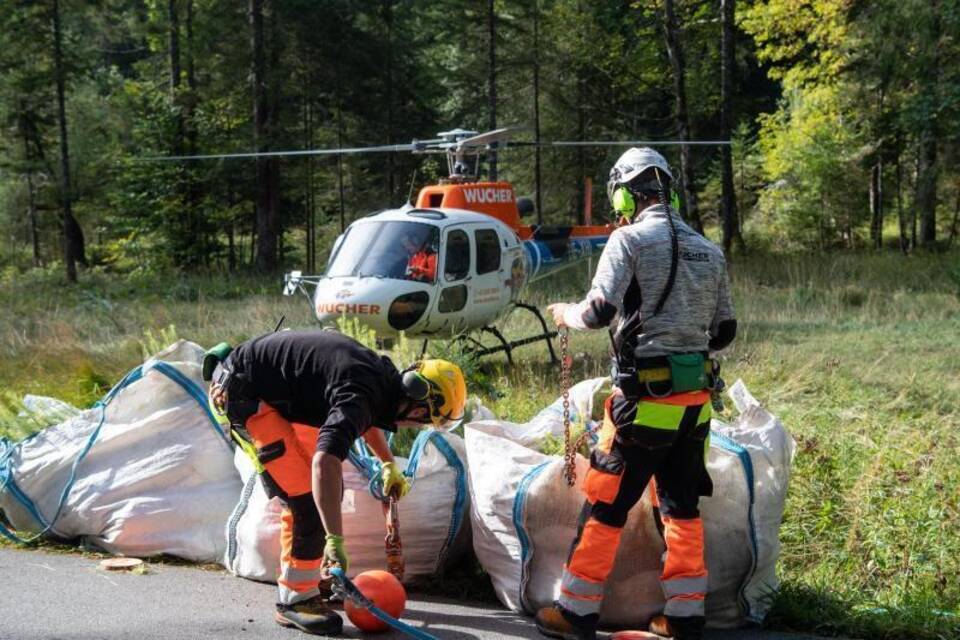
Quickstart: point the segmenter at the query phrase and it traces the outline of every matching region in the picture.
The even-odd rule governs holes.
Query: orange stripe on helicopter
[[[533,238],[534,228],[528,225],[523,225],[517,208],[514,190],[511,183],[503,181],[496,182],[484,182],[432,185],[422,188],[417,199],[416,208],[451,208],[472,211],[488,215],[501,221],[516,231],[519,237],[524,240]],[[572,226],[569,237],[609,236],[616,227],[609,225]]]

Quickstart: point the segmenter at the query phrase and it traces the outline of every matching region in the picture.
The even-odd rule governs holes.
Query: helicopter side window
[[[468,296],[467,285],[461,284],[444,288],[441,293],[437,308],[440,313],[447,313],[459,311],[465,307]]]
[[[470,252],[469,239],[467,235],[464,231],[457,229],[450,232],[447,237],[447,245],[444,265],[444,274],[447,281],[461,280],[468,275],[470,266]]]
[[[480,229],[475,232],[475,239],[477,250],[477,274],[480,275],[499,270],[501,258],[499,242],[498,236],[496,231],[492,229]]]

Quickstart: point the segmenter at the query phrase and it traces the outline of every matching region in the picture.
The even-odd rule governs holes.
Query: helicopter
[[[415,153],[441,152],[447,156],[449,177],[420,190],[415,202],[353,221],[335,241],[324,275],[305,275],[296,270],[285,274],[285,296],[301,291],[310,301],[318,322],[328,326],[344,316],[358,319],[382,337],[395,336],[402,332],[409,338],[469,340],[479,356],[504,351],[511,362],[513,348],[543,340],[547,343],[552,358],[556,359],[550,339],[555,336],[536,307],[522,301],[522,293],[528,285],[600,253],[614,225],[528,226],[521,221],[521,209],[530,210],[532,203],[516,196],[513,185],[506,181],[478,179],[481,157],[504,147],[513,130],[506,128],[483,133],[459,129],[439,133],[440,142],[422,143]],[[534,314],[543,332],[523,339],[508,341],[497,326],[517,308]],[[494,336],[499,344],[489,348],[470,335],[478,331]]]
[[[478,357],[503,352],[512,364],[512,349],[544,340],[552,361],[557,361],[551,340],[558,334],[550,330],[538,308],[523,301],[522,293],[529,285],[600,254],[616,225],[611,224],[562,226],[524,225],[521,215],[534,209],[529,198],[518,197],[511,183],[497,179],[496,173],[480,180],[481,160],[495,158],[498,151],[510,147],[538,146],[724,145],[730,141],[584,141],[514,142],[510,138],[523,128],[508,127],[481,133],[460,128],[438,133],[438,138],[404,144],[351,148],[167,157],[163,160],[193,160],[274,156],[332,155],[392,152],[434,153],[446,155],[448,177],[420,189],[415,202],[356,219],[336,238],[323,274],[304,274],[298,269],[284,274],[283,295],[304,294],[320,324],[330,327],[342,318],[355,319],[374,330],[379,341],[403,334],[408,338],[423,339],[424,352],[430,339],[464,339]],[[535,335],[510,341],[498,328],[515,309],[529,312],[536,317],[542,330]],[[498,343],[487,347],[474,334],[491,334]]]

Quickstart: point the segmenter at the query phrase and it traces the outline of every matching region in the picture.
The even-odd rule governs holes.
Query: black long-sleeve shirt
[[[290,421],[320,428],[317,449],[345,458],[351,444],[371,426],[393,431],[402,393],[401,375],[389,358],[381,356],[348,337],[332,331],[313,330],[276,332],[252,339],[239,345],[230,355],[225,364],[232,373],[227,397],[264,401]]]

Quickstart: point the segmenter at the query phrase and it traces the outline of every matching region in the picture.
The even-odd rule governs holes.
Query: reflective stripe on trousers
[[[591,518],[584,524],[580,538],[563,570],[560,595],[557,601],[563,608],[579,616],[585,616],[598,613],[600,608],[604,583],[613,565],[623,527],[608,526]]]
[[[661,575],[661,583],[667,602],[664,609],[664,615],[680,617],[704,616],[704,605],[708,584],[708,575],[704,560],[703,525],[701,518],[687,519],[674,518],[663,516],[664,536],[667,548],[663,571]]]

